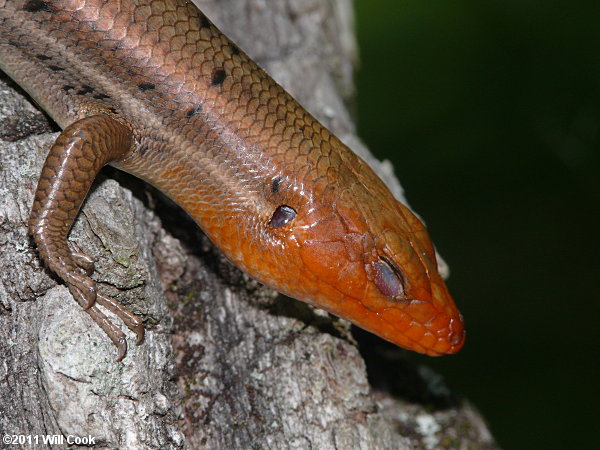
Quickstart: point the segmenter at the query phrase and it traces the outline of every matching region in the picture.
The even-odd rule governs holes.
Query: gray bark
[[[368,383],[365,364],[346,322],[266,289],[230,265],[181,211],[157,192],[125,174],[109,169],[98,179],[69,238],[96,260],[95,279],[103,291],[117,298],[147,322],[147,340],[137,348],[129,332],[130,351],[123,362],[115,364],[116,349],[74,301],[66,288],[41,265],[25,229],[33,195],[45,155],[57,135],[47,118],[32,106],[5,76],[0,82],[0,435],[23,435],[28,441],[22,448],[63,448],[66,444],[42,445],[43,435],[93,437],[97,448],[395,448],[497,448],[482,418],[468,402],[449,392],[432,371],[400,361],[387,361],[385,370],[378,369],[381,359],[372,358],[369,368],[377,389]],[[357,139],[347,105],[353,94],[352,73],[356,56],[350,0],[206,0],[197,2],[215,23],[280,81],[300,102],[372,164],[397,195],[403,195],[389,163],[375,161]]]

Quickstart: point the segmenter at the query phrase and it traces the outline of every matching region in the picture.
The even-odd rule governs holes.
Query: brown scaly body
[[[462,320],[438,272],[432,245],[423,224],[394,197],[370,168],[307,112],[188,1],[32,0],[0,0],[0,68],[14,78],[65,130],[52,149],[43,170],[29,225],[44,261],[66,282],[75,297],[120,348],[122,358],[126,348],[123,334],[96,308],[95,301],[117,312],[141,340],[143,329],[137,318],[109,298],[97,292],[89,274],[94,264],[68,248],[66,239],[75,216],[97,172],[106,162],[152,183],[184,208],[231,261],[260,281],[284,293],[323,308],[403,347],[433,355],[457,352],[465,341]]]

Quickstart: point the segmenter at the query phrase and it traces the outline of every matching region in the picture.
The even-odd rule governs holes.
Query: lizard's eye
[[[404,285],[400,271],[386,258],[380,255],[380,261],[376,261],[373,265],[375,270],[374,283],[381,293],[390,298],[398,298],[404,296]]]
[[[269,222],[269,227],[276,228],[281,227],[285,225],[295,218],[297,213],[292,207],[286,205],[282,205],[277,207],[272,216]]]

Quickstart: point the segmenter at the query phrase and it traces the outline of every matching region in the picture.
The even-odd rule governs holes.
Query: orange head
[[[438,271],[434,249],[424,225],[410,210],[395,199],[384,184],[362,161],[352,161],[352,173],[341,174],[350,183],[338,184],[333,188],[325,183],[323,189],[315,188],[314,197],[319,200],[294,208],[297,212],[290,224],[285,226],[281,236],[290,250],[298,255],[302,266],[296,279],[287,286],[275,286],[280,290],[331,312],[402,347],[433,356],[455,353],[463,346],[465,335],[462,316],[457,309]]]
[[[232,261],[256,279],[286,294],[331,312],[401,347],[431,355],[455,354],[463,345],[465,336],[462,319],[438,271],[434,249],[424,225],[408,208],[396,200],[380,178],[359,158],[334,137],[326,142],[329,147],[298,155],[297,150],[291,151],[289,160],[267,159],[263,165],[271,171],[270,176],[261,176],[259,188],[247,190],[255,210],[243,211],[237,203],[228,206],[222,213],[209,215],[209,220],[198,220],[202,227]],[[279,152],[277,158],[283,158],[289,152]],[[203,218],[192,210],[192,216]]]

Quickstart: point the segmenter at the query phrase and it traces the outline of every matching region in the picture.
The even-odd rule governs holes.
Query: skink
[[[99,292],[91,278],[94,261],[69,246],[66,237],[98,171],[107,163],[148,181],[180,205],[193,218],[212,241],[235,265],[266,285],[342,317],[402,347],[433,356],[457,352],[464,343],[463,321],[437,269],[435,253],[424,225],[404,205],[397,201],[376,174],[224,35],[192,3],[182,0],[0,0],[0,66],[64,129],[50,151],[40,176],[29,225],[42,260],[66,283],[74,297],[119,348],[119,360],[125,356],[127,346],[124,333],[99,309],[98,304],[116,313],[142,340],[144,332],[143,322],[113,299]]]

